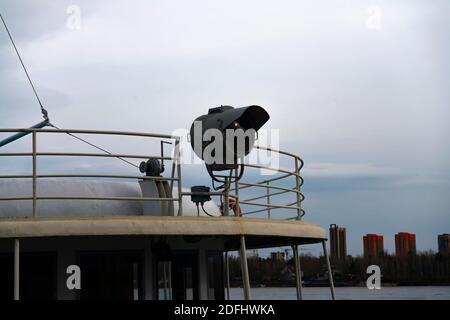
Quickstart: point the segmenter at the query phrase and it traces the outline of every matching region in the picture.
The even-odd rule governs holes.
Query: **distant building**
[[[274,261],[284,261],[285,259],[285,252],[281,252],[281,251],[279,252],[271,252],[270,255],[270,259]]]
[[[330,235],[330,253],[332,258],[337,259],[345,259],[347,255],[346,236],[346,229],[342,227],[339,227],[335,224],[331,224],[329,229]]]
[[[407,232],[399,232],[399,233],[395,235],[395,241],[396,255],[399,256],[404,256],[411,253],[412,254],[416,254],[416,236],[415,234],[411,234]]]
[[[363,237],[364,255],[365,257],[369,257],[371,256],[373,257],[382,255],[384,251],[384,240],[382,235],[372,234],[368,234]]]
[[[444,254],[450,254],[450,234],[440,234],[442,235],[438,235],[438,247],[439,253]]]

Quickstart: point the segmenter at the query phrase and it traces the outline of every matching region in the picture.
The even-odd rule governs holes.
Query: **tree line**
[[[364,285],[368,276],[366,272],[368,265],[378,265],[381,270],[381,283],[396,285],[450,285],[450,255],[444,255],[431,252],[423,252],[400,257],[386,253],[377,257],[349,256],[342,260],[331,259],[334,281],[339,285]],[[288,286],[295,285],[295,266],[293,258],[287,260],[266,258],[251,256],[248,260],[249,275],[252,285],[279,286]],[[328,277],[325,258],[322,256],[318,257],[307,254],[300,257],[303,283],[307,284]],[[229,265],[231,285],[241,285],[241,268],[239,256],[229,255]]]

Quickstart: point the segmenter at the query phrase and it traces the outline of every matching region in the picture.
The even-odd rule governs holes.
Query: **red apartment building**
[[[372,234],[368,234],[363,237],[364,255],[365,257],[369,257],[371,256],[373,257],[382,255],[384,251],[384,239],[382,235]]]
[[[396,255],[399,256],[405,256],[409,254],[409,253],[414,254],[416,254],[416,236],[417,235],[406,232],[399,232],[399,233],[395,235],[395,241]]]

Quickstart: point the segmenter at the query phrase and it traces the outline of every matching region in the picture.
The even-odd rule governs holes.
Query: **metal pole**
[[[21,131],[23,132],[19,132],[5,139],[0,141],[0,147],[1,147],[17,140],[31,133],[31,131]],[[32,129],[38,129],[43,128],[49,124],[48,120],[45,120],[29,128]]]
[[[300,255],[299,252],[298,245],[297,245],[292,246],[292,247],[294,255],[295,264],[296,282],[297,299],[299,300],[303,300],[302,286],[301,273]]]
[[[19,239],[15,239],[14,250],[14,300],[19,300],[19,288],[20,280],[19,276],[20,270],[20,244]]]
[[[229,216],[229,193],[230,183],[228,177],[225,178],[224,187],[224,202],[223,215],[225,216]]]
[[[296,177],[296,187],[297,193],[296,191],[297,207],[298,207],[297,212],[297,219],[300,220],[301,220],[301,196],[299,192],[300,192],[300,177],[298,176],[299,172],[299,167],[298,160],[299,159],[295,158],[295,169]]]
[[[240,242],[241,242],[240,251],[241,268],[243,281],[244,297],[245,300],[251,300],[250,284],[249,277],[247,260],[246,249],[245,239],[244,235],[241,235]]]
[[[173,188],[175,175],[175,171],[176,165],[175,160],[172,160],[171,178],[170,185],[171,195],[173,198]]]
[[[267,199],[267,204],[271,205],[270,204],[270,183],[271,182],[267,181],[267,189],[266,187],[267,193],[266,191]],[[272,208],[268,207],[268,219],[272,218],[271,217],[271,209]]]
[[[236,216],[239,216],[239,210],[236,208],[240,208],[239,203],[239,189],[238,172],[238,168],[236,168],[235,171],[235,196],[236,194],[235,203],[235,208],[237,209],[235,213]]]
[[[33,198],[32,203],[32,214],[34,219],[37,215],[37,202],[36,181],[37,167],[36,169],[37,164],[36,149],[37,151],[36,142],[36,131],[33,131],[32,134],[32,186],[32,194]]]
[[[225,254],[225,260],[226,278],[226,294],[227,300],[230,300],[230,284],[229,267],[229,260],[228,251],[226,251]]]
[[[182,191],[181,172],[181,166],[180,141],[177,139],[175,143],[175,149],[177,165],[177,176],[178,180],[177,181],[178,191],[179,207],[178,212],[178,216],[182,216],[183,215],[182,202]]]
[[[328,272],[329,278],[330,287],[332,300],[335,300],[335,292],[333,278],[330,262],[329,257],[327,251],[326,245],[326,241],[324,239],[322,242],[323,250],[325,258],[327,265]]]

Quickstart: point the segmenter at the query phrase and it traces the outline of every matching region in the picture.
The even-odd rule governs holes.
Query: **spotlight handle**
[[[161,173],[163,173],[165,169],[164,160],[164,144],[170,144],[171,146],[172,142],[161,140],[160,142],[161,158]]]
[[[221,175],[216,175],[212,169],[207,165],[206,164],[206,168],[208,173],[213,180],[220,183],[224,183],[224,180],[220,180],[219,178],[223,178],[225,179],[229,177],[229,175],[225,176]],[[235,178],[238,182],[242,177],[244,172],[244,165],[240,164],[241,169],[239,175]]]

